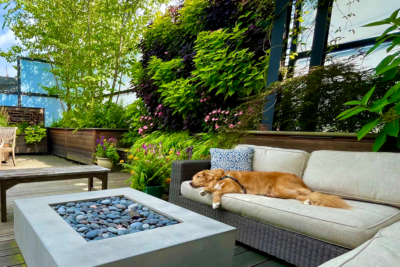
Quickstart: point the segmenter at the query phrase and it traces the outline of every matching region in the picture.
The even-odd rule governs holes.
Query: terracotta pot
[[[97,164],[98,166],[106,168],[111,170],[113,166],[113,162],[110,159],[106,158],[97,158]]]
[[[146,186],[146,188],[144,192],[148,194],[161,199],[164,192],[164,188],[161,184],[160,186]]]

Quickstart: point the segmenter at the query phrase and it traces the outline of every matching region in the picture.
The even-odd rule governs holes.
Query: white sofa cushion
[[[326,242],[352,249],[360,245],[374,236],[380,229],[400,220],[400,209],[394,207],[383,205],[357,201],[347,201],[353,208],[349,210],[338,209],[315,206],[305,205],[296,200],[290,200],[245,194],[226,194],[222,197],[221,204],[221,208],[233,213],[237,214],[288,230],[312,237]],[[190,180],[182,183],[181,188],[181,192],[184,197],[212,206],[212,195],[207,195],[203,197],[199,195],[200,188],[194,189],[189,184]]]
[[[321,267],[380,267],[378,266],[386,267],[396,267],[400,266],[400,223],[396,223],[379,231],[375,237],[353,250],[341,256],[331,260],[319,266]]]
[[[300,150],[283,149],[263,146],[245,145],[239,145],[234,148],[237,149],[248,147],[254,147],[253,167],[253,171],[276,172],[282,172],[291,173],[296,175],[302,177],[308,161],[310,154],[304,151]]]
[[[400,195],[399,191],[400,185],[400,154],[396,153],[351,152],[329,151],[317,151],[312,153],[310,158],[303,178],[305,183],[313,190],[338,195],[347,198],[392,205],[400,207]]]

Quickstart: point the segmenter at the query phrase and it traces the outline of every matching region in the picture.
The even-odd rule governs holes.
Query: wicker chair
[[[0,138],[1,142],[0,147],[0,154],[2,159],[5,155],[5,153],[12,153],[12,157],[14,166],[16,166],[15,154],[16,140],[16,132],[18,128],[16,127],[0,127]],[[10,145],[9,146],[5,147],[6,144]],[[0,167],[1,169],[1,165],[0,163]]]

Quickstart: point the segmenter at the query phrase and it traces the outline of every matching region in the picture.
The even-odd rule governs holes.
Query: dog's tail
[[[343,209],[349,209],[352,207],[346,203],[343,199],[337,196],[315,192],[313,192],[309,194],[308,193],[307,197],[310,201],[310,203],[309,204],[317,206],[329,207]]]

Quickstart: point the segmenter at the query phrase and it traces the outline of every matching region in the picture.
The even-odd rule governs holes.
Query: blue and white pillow
[[[251,148],[235,149],[228,150],[224,149],[220,149],[214,148],[210,149],[211,157],[211,169],[223,169],[226,171],[244,171],[249,172],[253,170],[252,166],[252,162],[254,154],[254,147],[249,147]]]

